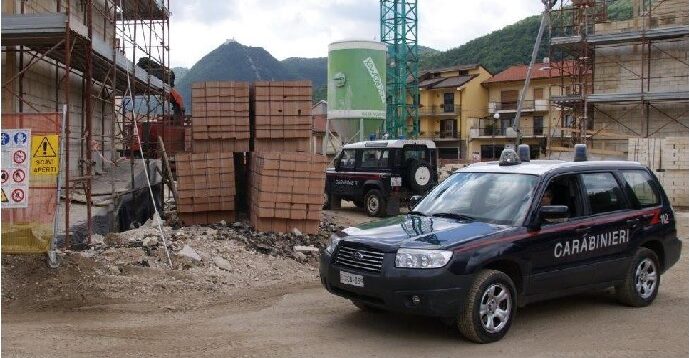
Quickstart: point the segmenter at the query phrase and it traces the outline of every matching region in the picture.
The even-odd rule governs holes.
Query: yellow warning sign
[[[2,194],[1,198],[1,202],[9,202],[9,201],[5,193],[4,189],[5,188],[1,189]]]
[[[33,175],[57,175],[59,163],[58,153],[59,143],[59,135],[33,135],[31,143],[31,150],[32,156],[31,171]]]

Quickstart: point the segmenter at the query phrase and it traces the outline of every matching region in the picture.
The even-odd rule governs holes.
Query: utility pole
[[[531,58],[528,68],[523,88],[520,91],[515,118],[513,122],[513,128],[517,134],[515,147],[521,144],[522,136],[520,128],[520,122],[523,103],[526,96],[526,92],[529,86],[533,67],[539,50],[544,30],[549,21],[550,11],[555,4],[557,0],[542,0],[545,8],[542,15],[539,29],[536,40],[533,47]]]

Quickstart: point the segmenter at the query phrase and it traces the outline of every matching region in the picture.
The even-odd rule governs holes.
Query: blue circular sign
[[[22,132],[16,132],[14,136],[14,140],[15,144],[25,144],[27,140],[27,136],[26,133]]]
[[[10,139],[8,134],[3,132],[1,136],[1,144],[6,146],[7,142],[8,144]]]

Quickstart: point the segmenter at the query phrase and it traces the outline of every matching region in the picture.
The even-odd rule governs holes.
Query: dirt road
[[[225,357],[414,357],[495,356],[499,354],[515,357],[687,357],[689,351],[689,259],[685,252],[680,262],[662,277],[660,292],[655,303],[648,308],[636,309],[620,306],[607,291],[534,304],[518,311],[515,323],[505,339],[495,344],[478,345],[462,340],[456,331],[433,319],[390,314],[361,312],[347,301],[328,294],[319,284],[316,276],[284,275],[284,279],[264,286],[241,289],[226,297],[198,292],[173,292],[175,301],[213,297],[215,304],[199,308],[165,308],[165,295],[158,304],[142,302],[133,296],[131,300],[96,303],[86,299],[84,305],[57,311],[55,305],[46,310],[2,308],[2,355],[8,357],[38,356],[105,357],[169,356],[196,357],[214,356]],[[361,221],[365,219],[352,210],[346,220]]]

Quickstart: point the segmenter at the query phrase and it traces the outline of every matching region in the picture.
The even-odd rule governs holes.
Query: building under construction
[[[28,127],[36,123],[32,118],[53,116],[64,127],[61,173],[61,196],[65,198],[56,232],[87,238],[95,231],[107,232],[119,226],[116,217],[122,202],[128,196],[135,199],[138,189],[149,199],[141,204],[151,205],[146,177],[143,173],[148,172],[148,181],[161,181],[153,165],[145,171],[141,160],[133,159],[131,148],[137,141],[133,124],[158,120],[169,113],[171,74],[169,70],[169,0],[37,0],[33,1],[2,1],[2,105],[3,127],[14,117],[24,118],[18,125]],[[43,204],[30,200],[28,210],[37,209],[31,207]],[[123,161],[121,153],[129,153],[129,159]],[[3,209],[3,222],[7,214]]]
[[[632,16],[627,20],[609,21],[607,0],[559,0],[551,12],[551,59],[565,59],[573,61],[576,65],[565,68],[555,68],[560,64],[570,64],[570,61],[553,61],[553,70],[560,74],[561,95],[552,97],[553,102],[561,107],[561,127],[572,134],[570,143],[551,144],[551,152],[563,151],[573,143],[588,143],[592,153],[610,157],[627,158],[628,138],[657,138],[689,136],[689,0],[632,0]]]

